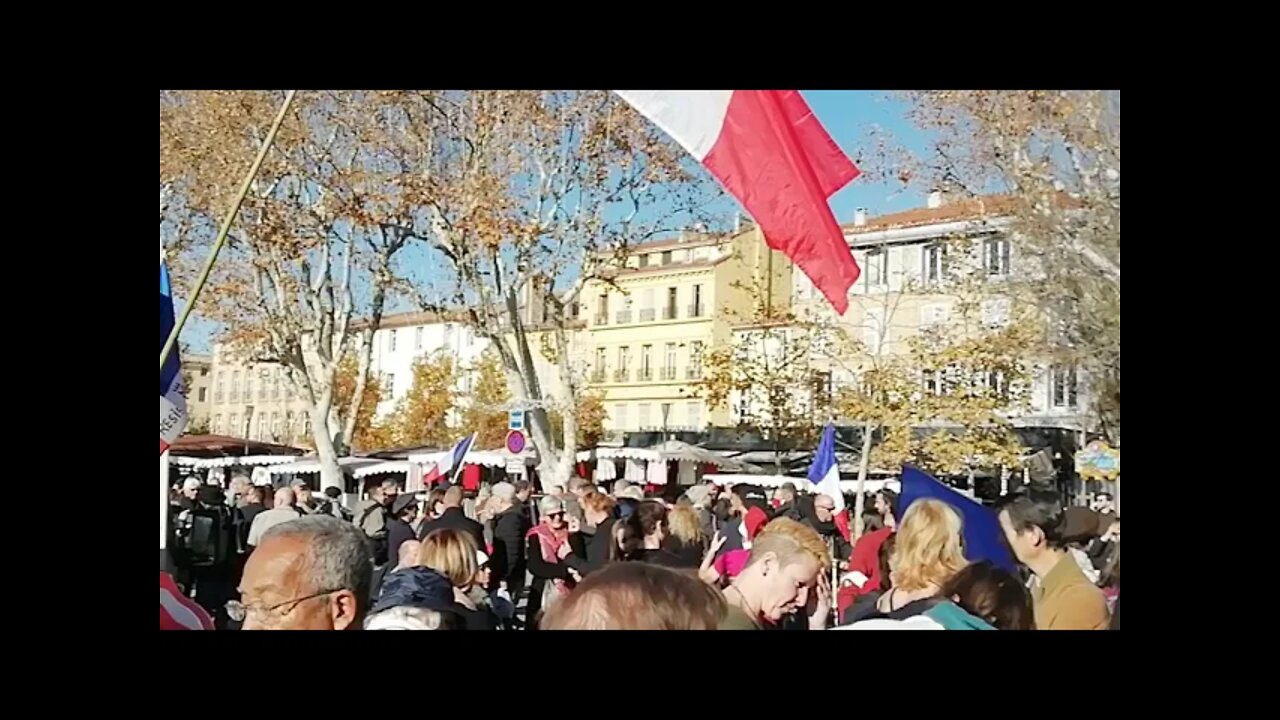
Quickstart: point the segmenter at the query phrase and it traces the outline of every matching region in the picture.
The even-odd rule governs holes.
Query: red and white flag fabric
[[[206,611],[180,590],[171,576],[167,573],[160,571],[160,630],[214,630],[213,620]]]
[[[175,345],[160,372],[160,456],[182,434],[187,422],[186,402],[183,393],[178,349]],[[162,351],[175,322],[175,316],[171,289],[163,249],[161,247],[160,264],[160,335],[159,345]]]
[[[768,246],[785,254],[801,269],[841,315],[848,309],[847,293],[861,273],[828,204],[829,197],[861,173],[830,137],[797,90],[614,91],[684,147],[743,205],[760,227]]]

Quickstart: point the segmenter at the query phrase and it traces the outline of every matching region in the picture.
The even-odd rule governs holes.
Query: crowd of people
[[[961,514],[941,499],[919,499],[904,508],[887,489],[870,499],[855,543],[837,520],[835,499],[784,485],[772,493],[752,485],[688,487],[679,497],[647,498],[643,488],[622,479],[606,489],[580,477],[537,497],[528,481],[498,483],[469,498],[458,485],[433,489],[423,502],[388,479],[350,512],[334,493],[316,494],[302,479],[272,492],[239,477],[228,490],[187,479],[175,500],[175,556],[180,584],[211,616],[216,628],[275,629],[555,630],[560,629],[966,629],[970,630],[1101,629],[1119,628],[1119,521],[1102,495],[1088,508],[1065,508],[1055,490],[1030,487],[1002,499],[997,508],[1000,525],[1019,567],[1016,571],[966,559]]]

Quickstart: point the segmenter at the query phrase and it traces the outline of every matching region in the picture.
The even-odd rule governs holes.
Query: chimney
[[[860,207],[855,210],[854,223],[855,226],[865,226],[867,220],[866,209]]]
[[[934,209],[941,207],[943,203],[942,192],[938,189],[934,188],[929,192],[927,202],[927,208]]]
[[[734,233],[740,232],[741,228],[742,220],[742,216],[741,212],[736,212],[734,220]]]

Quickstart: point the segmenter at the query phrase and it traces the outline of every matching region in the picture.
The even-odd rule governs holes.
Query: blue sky
[[[803,90],[802,93],[824,126],[846,154],[856,159],[863,144],[868,142],[868,130],[877,126],[893,135],[897,140],[919,154],[925,149],[926,136],[906,120],[906,106],[882,91],[824,90]],[[902,192],[899,187],[871,182],[866,175],[856,179],[831,198],[831,207],[838,222],[851,222],[856,207],[865,207],[872,216],[919,207],[925,202],[918,192]],[[197,352],[208,352],[215,326],[192,316],[184,329],[181,339]],[[409,308],[395,307],[388,310],[393,311]],[[419,258],[415,257],[410,260],[416,265]]]

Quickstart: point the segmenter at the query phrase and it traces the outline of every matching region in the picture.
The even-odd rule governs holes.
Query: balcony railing
[[[641,309],[639,312],[639,322],[650,322],[654,321],[656,312],[652,307],[647,309]]]
[[[616,322],[619,324],[626,324],[632,322],[632,312],[629,310],[624,310],[616,312]]]
[[[676,368],[672,367],[664,367],[661,371],[661,380],[666,381],[675,380],[677,375]]]
[[[697,304],[691,304],[688,309],[688,316],[691,318],[703,317],[705,308],[699,303]]]
[[[607,314],[597,314],[594,319],[594,325],[598,326],[607,324]]]
[[[620,383],[628,382],[630,377],[630,371],[627,369],[620,369],[613,372],[613,382]]]
[[[662,318],[665,320],[671,320],[676,319],[677,315],[677,308],[673,306],[663,307]]]
[[[693,380],[702,380],[702,371],[701,367],[689,367],[686,372],[686,379]]]
[[[643,368],[638,371],[637,376],[638,381],[645,382],[653,380],[653,373],[651,368]]]
[[[591,374],[590,379],[592,383],[601,383],[605,382],[607,372],[603,369],[596,369]]]

